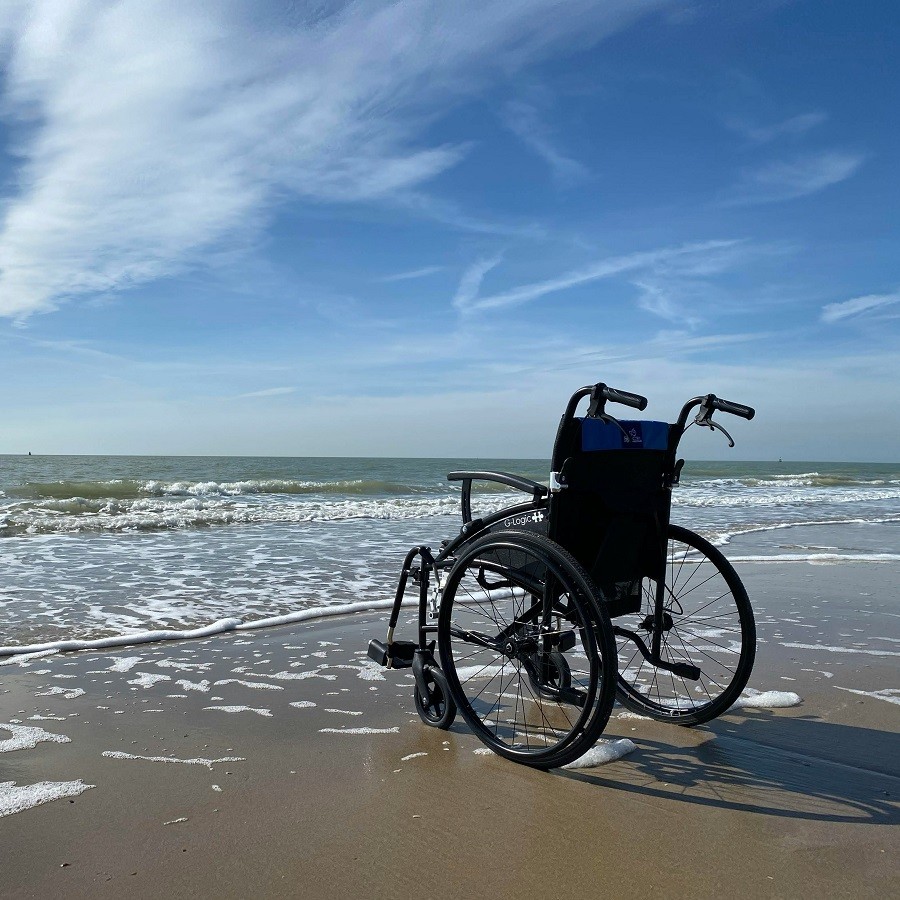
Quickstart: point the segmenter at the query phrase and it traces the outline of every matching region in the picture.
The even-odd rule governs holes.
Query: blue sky
[[[733,420],[737,458],[897,460],[900,441],[900,238],[899,9],[893,2],[667,2],[663,0],[468,2],[82,2],[7,3],[0,8],[0,375],[4,383],[0,452],[332,455],[547,456],[560,409],[576,386],[600,380],[650,396],[649,416],[669,419],[687,396],[708,391],[758,407],[752,424]],[[688,451],[706,459],[726,456],[725,443],[704,434]]]

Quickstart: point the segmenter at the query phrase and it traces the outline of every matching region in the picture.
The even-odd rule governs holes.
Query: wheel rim
[[[426,675],[427,695],[423,697],[416,686],[416,696],[422,715],[431,722],[439,722],[443,717],[447,708],[447,699],[441,686],[431,674]]]
[[[442,604],[441,651],[444,671],[465,720],[486,744],[506,756],[547,760],[571,745],[582,733],[595,708],[599,670],[597,645],[587,608],[571,575],[538,549],[498,543],[460,558],[449,576]],[[553,615],[547,628],[542,629],[542,587],[549,582],[553,587]]]
[[[696,681],[651,665],[630,638],[617,634],[619,686],[628,698],[651,711],[674,718],[696,716],[715,709],[717,714],[734,701],[746,682],[753,656],[752,619],[748,623],[749,605],[739,581],[724,559],[716,559],[715,550],[692,545],[677,534],[671,534],[667,547],[663,628],[661,632],[660,653],[662,660],[671,663],[687,663],[701,668],[700,678]],[[640,582],[641,608],[639,613],[617,619],[616,624],[639,634],[647,646],[651,646],[654,635],[653,617],[657,585],[655,579],[645,578]]]

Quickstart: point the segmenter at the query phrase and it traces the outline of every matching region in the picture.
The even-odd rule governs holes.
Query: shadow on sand
[[[655,740],[638,739],[638,751],[622,760],[610,778],[584,770],[555,770],[554,775],[617,790],[701,805],[796,819],[896,826],[900,821],[900,735],[825,721],[810,717],[790,717],[750,712],[718,720],[703,728],[712,738],[699,745],[685,748]]]

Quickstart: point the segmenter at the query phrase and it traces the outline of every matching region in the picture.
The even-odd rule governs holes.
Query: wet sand
[[[623,759],[589,770],[540,772],[474,752],[482,746],[459,719],[449,733],[424,727],[414,713],[409,672],[385,672],[364,658],[367,640],[384,632],[384,614],[366,614],[189,642],[52,656],[0,667],[0,719],[71,738],[0,754],[0,782],[83,781],[95,788],[0,818],[0,897],[218,896],[393,897],[420,890],[433,897],[632,896],[884,897],[900,895],[900,706],[897,701],[900,623],[896,563],[768,563],[739,564],[757,613],[760,645],[751,685],[758,690],[795,691],[804,701],[793,709],[737,710],[700,729],[687,729],[626,717],[613,718],[604,737],[629,737],[638,747]],[[129,758],[136,756],[212,761],[192,764]]]

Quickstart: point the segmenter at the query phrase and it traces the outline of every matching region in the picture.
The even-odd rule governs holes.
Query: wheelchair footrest
[[[674,674],[680,677],[695,681],[699,679],[702,673],[701,669],[694,665],[686,663],[676,663],[666,664],[660,663],[658,667],[664,668],[670,671]]]
[[[389,645],[384,641],[372,639],[369,644],[368,651],[368,657],[383,666],[397,669],[411,667],[415,653],[418,648],[416,643],[409,641],[394,641]]]

